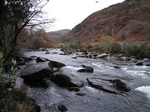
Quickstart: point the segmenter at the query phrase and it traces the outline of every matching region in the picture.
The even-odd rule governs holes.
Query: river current
[[[34,56],[40,57],[44,57],[51,60],[60,62],[66,64],[65,69],[69,69],[72,73],[74,75],[81,79],[85,84],[85,86],[80,89],[80,92],[86,94],[83,96],[77,95],[76,92],[72,92],[58,86],[56,84],[49,80],[47,82],[49,85],[49,87],[45,89],[46,88],[31,88],[31,90],[26,94],[30,97],[36,100],[37,104],[41,107],[42,112],[60,112],[58,108],[59,105],[64,105],[68,108],[67,112],[149,112],[150,110],[150,67],[148,66],[138,66],[133,63],[129,62],[121,61],[110,61],[102,59],[94,59],[77,57],[77,59],[71,58],[75,56],[75,54],[67,55],[60,55],[58,54],[62,52],[58,49],[51,50],[49,49],[50,54],[45,54],[45,51],[29,51],[24,53],[23,55],[27,57]],[[132,91],[119,94],[115,94],[96,89],[89,86],[86,80],[86,78],[92,78],[94,77],[98,77],[108,79],[106,78],[116,79],[120,79],[128,85],[131,89],[131,90]],[[94,72],[92,73],[81,73],[77,72],[81,67],[81,65],[85,65],[90,66],[94,68]],[[115,68],[115,66],[117,66],[120,68]]]

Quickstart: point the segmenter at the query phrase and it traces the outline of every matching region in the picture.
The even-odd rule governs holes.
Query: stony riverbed
[[[68,55],[59,55],[63,53],[59,49],[48,49],[49,54],[44,51],[27,51],[22,54],[26,57],[31,57],[35,59],[38,57],[42,57],[65,64],[66,66],[62,67],[61,70],[64,70],[80,79],[84,84],[84,86],[80,87],[79,91],[71,91],[66,88],[58,86],[56,83],[50,80],[45,80],[48,85],[48,88],[36,87],[29,87],[32,89],[26,94],[30,97],[34,99],[41,108],[41,112],[57,112],[62,111],[59,106],[65,106],[67,109],[63,111],[72,112],[149,112],[150,108],[150,67],[145,65],[140,66],[133,62],[129,61],[112,60],[108,60],[101,58],[94,59],[90,58],[79,57],[76,53]],[[93,79],[91,78],[110,80],[118,79],[125,83],[131,90],[128,92],[123,92],[116,94],[106,91],[92,87],[88,82],[87,79]],[[81,65],[91,66],[95,70],[92,72],[78,72],[82,67]],[[26,65],[37,62],[33,60],[29,62]],[[25,64],[21,67],[24,68]]]

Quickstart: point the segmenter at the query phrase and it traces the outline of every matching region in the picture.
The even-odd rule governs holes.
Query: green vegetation
[[[100,41],[101,41],[99,45],[101,51],[110,51],[111,47],[110,49],[112,43],[116,42],[115,41],[114,39],[109,36],[102,36],[101,38],[100,36]]]
[[[113,54],[124,54],[126,56],[134,56],[138,58],[150,58],[150,49],[149,51],[150,47],[150,43],[149,41],[147,42],[115,42],[109,43],[111,42],[105,42],[105,44],[103,45],[104,42],[100,42],[100,46],[99,46],[100,48],[100,52],[102,48],[102,51],[107,51]]]
[[[17,44],[18,37],[21,31],[26,27],[32,27],[32,30],[35,26],[43,24],[50,23],[53,21],[51,20],[46,20],[42,18],[41,17],[42,12],[42,8],[47,4],[48,0],[11,0],[1,0],[0,3],[0,50],[4,52],[5,56],[6,57],[10,57],[14,49]]]
[[[33,112],[35,111],[35,107],[34,107],[35,105],[33,101],[29,98],[27,97],[25,91],[26,93],[26,88],[23,88],[19,89],[15,88],[16,83],[17,71],[16,73],[17,68],[16,64],[18,63],[16,61],[12,59],[11,64],[12,62],[12,65],[9,73],[6,74],[5,67],[4,69],[5,62],[6,62],[4,58],[3,53],[0,52],[0,92],[1,90],[0,99],[0,112]]]
[[[0,0],[0,92],[1,90],[0,97],[0,112],[33,112],[35,108],[34,107],[34,103],[31,99],[26,96],[24,89],[17,89],[15,88],[16,82],[16,78],[18,74],[16,73],[17,67],[17,63],[12,57],[15,48],[19,41],[20,42],[24,42],[28,40],[34,40],[30,38],[33,34],[35,35],[33,37],[37,36],[33,33],[35,26],[52,22],[52,20],[41,18],[42,10],[42,8],[46,5],[49,0]],[[41,38],[42,44],[44,43],[45,44],[41,46],[45,46],[46,42],[48,39],[47,35],[45,35],[40,31],[37,31],[36,34],[38,33],[38,37]],[[43,35],[39,35],[41,32]],[[22,40],[20,38],[24,37]],[[35,38],[34,41],[36,40]]]

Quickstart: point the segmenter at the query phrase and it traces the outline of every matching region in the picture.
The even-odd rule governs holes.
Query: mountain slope
[[[75,38],[79,37],[85,39],[89,41],[100,41],[100,38],[103,36],[109,36],[113,38],[117,41],[141,41],[150,39],[150,0],[127,0],[121,3],[117,4],[116,4],[102,10],[96,12],[92,14],[74,28],[72,30],[66,37],[71,38]]]
[[[68,29],[63,29],[65,30],[54,31],[47,33],[51,36],[52,40],[54,40],[56,42],[60,42],[62,37],[67,34],[68,34],[70,30]]]

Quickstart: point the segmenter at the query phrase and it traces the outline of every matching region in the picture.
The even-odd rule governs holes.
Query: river
[[[77,59],[73,59],[74,55],[76,54],[66,55],[60,55],[58,54],[62,52],[58,49],[56,49],[50,50],[49,48],[50,54],[45,54],[45,51],[29,51],[24,53],[23,55],[27,57],[34,56],[40,57],[44,57],[51,60],[60,62],[66,64],[65,69],[69,69],[72,73],[83,81],[85,86],[80,89],[80,92],[86,94],[82,96],[76,94],[76,92],[72,92],[58,86],[53,82],[49,80],[46,82],[50,85],[49,86],[48,88],[31,88],[31,90],[26,94],[30,97],[36,100],[37,104],[41,107],[42,112],[60,112],[58,108],[59,105],[64,105],[68,108],[67,112],[149,112],[150,108],[150,67],[148,66],[138,66],[133,63],[122,61],[110,61],[102,59],[94,59],[77,57]],[[89,86],[86,80],[86,78],[90,78],[93,77],[121,79],[132,89],[130,90],[132,91],[119,94],[115,94],[96,89]],[[90,66],[94,68],[94,72],[92,73],[80,73],[76,71],[81,68],[81,65],[85,65]],[[115,66],[120,66],[116,70]]]

